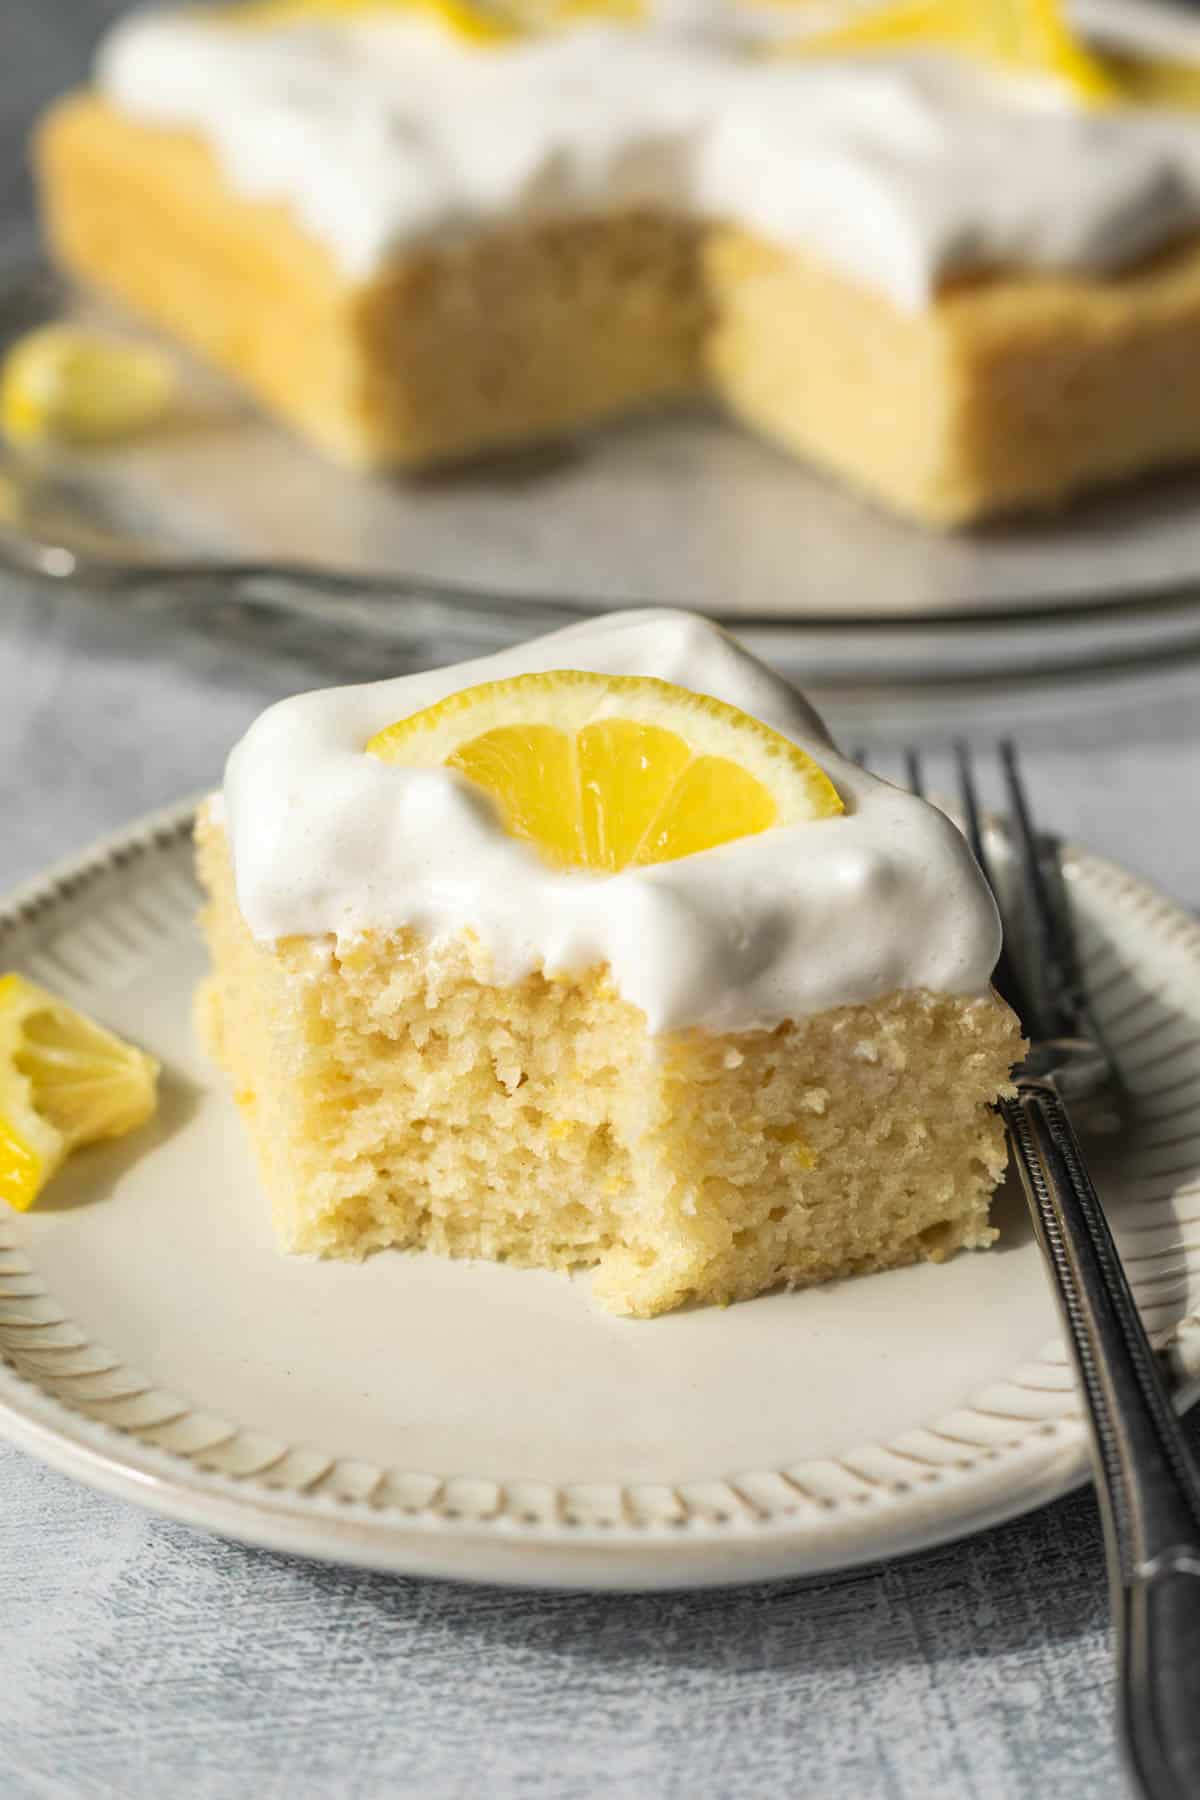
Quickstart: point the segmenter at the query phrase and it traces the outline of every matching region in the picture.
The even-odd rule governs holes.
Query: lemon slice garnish
[[[155,1111],[158,1065],[154,1058],[124,1042],[35,983],[16,973],[0,976],[0,1198],[18,1210],[27,1210],[69,1154],[84,1144],[124,1135],[146,1121]]]
[[[848,54],[861,51],[927,47],[961,52],[1005,70],[1050,76],[1069,86],[1079,97],[1097,102],[1118,99],[1121,86],[1104,64],[1072,31],[1061,0],[882,0],[882,5],[864,1],[847,7],[842,21],[785,39],[783,47],[792,55]],[[782,5],[802,19],[805,5],[783,0]],[[774,7],[782,0],[765,0]]]
[[[491,796],[510,835],[527,841],[555,868],[607,872],[678,859],[776,826],[831,817],[843,811],[841,799],[820,767],[791,741],[734,707],[654,678],[604,676],[569,669],[523,675],[466,689],[376,734],[365,748],[386,762],[415,767],[445,766],[457,771]]]
[[[15,442],[51,441],[94,444],[131,435],[155,423],[168,409],[175,391],[174,371],[168,357],[155,349],[66,324],[41,327],[18,340],[5,358],[0,378],[0,422],[6,435]]]

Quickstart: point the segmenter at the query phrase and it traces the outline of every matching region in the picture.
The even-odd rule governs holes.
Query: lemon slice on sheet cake
[[[607,873],[682,857],[777,826],[832,817],[844,810],[837,790],[811,757],[788,739],[731,705],[654,678],[605,676],[572,670],[556,670],[487,683],[457,693],[377,733],[365,748],[384,761],[412,767],[444,766],[455,770],[489,794],[510,834],[528,842],[555,868]]]
[[[1056,79],[1082,101],[1094,104],[1117,102],[1194,108],[1200,105],[1200,70],[1183,64],[1105,53],[1093,48],[1072,28],[1063,0],[724,0],[731,43],[798,57],[835,56],[924,47],[963,53],[999,69]],[[240,0],[240,4],[216,6],[209,15],[220,22],[252,26],[405,14],[432,17],[465,42],[484,47],[594,19],[647,25],[660,9],[659,0]],[[738,18],[755,20],[758,27],[743,34],[737,30]]]
[[[1093,53],[1072,28],[1061,0],[841,0],[831,7],[822,0],[747,0],[758,12],[771,12],[780,23],[775,49],[792,56],[844,55],[911,48],[943,49],[964,54],[1004,71],[1051,78],[1067,86],[1079,99],[1098,104],[1121,98],[1121,84],[1102,58]],[[797,29],[792,33],[786,26],[794,19]]]
[[[21,974],[0,975],[0,1198],[18,1211],[26,1211],[72,1151],[94,1141],[119,1137],[143,1124],[154,1113],[159,1066],[154,1058],[122,1040]]]

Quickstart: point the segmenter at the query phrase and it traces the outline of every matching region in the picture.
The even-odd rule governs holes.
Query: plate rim
[[[632,1590],[700,1586],[817,1575],[953,1540],[1023,1514],[1079,1486],[1087,1474],[1088,1443],[1072,1385],[1054,1388],[1041,1415],[1009,1415],[1010,1429],[963,1442],[959,1454],[904,1471],[890,1444],[859,1447],[797,1479],[778,1469],[658,1486],[641,1483],[505,1483],[463,1474],[425,1477],[325,1456],[317,1479],[301,1482],[293,1464],[299,1446],[241,1468],[145,1441],[134,1427],[112,1423],[96,1405],[57,1396],[15,1366],[6,1321],[27,1345],[35,1336],[38,1293],[27,1293],[31,1268],[23,1252],[7,1247],[0,1221],[0,1435],[66,1475],[176,1521],[265,1548],[395,1572],[537,1587]],[[191,828],[197,800],[189,798],[111,832],[0,897],[0,945],[83,893],[102,876],[179,854]],[[1138,916],[1138,925],[1195,958],[1200,982],[1200,922],[1133,873],[1099,855],[1067,847],[1070,870]],[[1171,1355],[1181,1407],[1200,1392],[1200,1304],[1174,1327]],[[1020,1365],[1066,1367],[1061,1344]],[[237,1440],[266,1442],[263,1428],[234,1427]],[[540,1498],[520,1504],[509,1490],[537,1488]],[[954,1416],[976,1416],[975,1395]],[[204,1401],[183,1402],[185,1415],[198,1415]],[[995,1386],[1019,1386],[1020,1368]]]

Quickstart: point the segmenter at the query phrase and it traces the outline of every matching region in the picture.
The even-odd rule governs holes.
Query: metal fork
[[[1180,1428],[1158,1360],[1149,1342],[1066,1107],[1119,1082],[1101,1033],[1092,1018],[1079,969],[1056,846],[1035,831],[1013,744],[1003,743],[998,750],[1010,812],[1009,835],[1020,902],[1019,921],[986,843],[971,755],[962,743],[956,747],[959,794],[966,835],[996,897],[1004,924],[1004,946],[993,981],[1020,1019],[1032,1048],[1015,1075],[1016,1095],[999,1103],[1064,1324],[1090,1423],[1095,1482],[1104,1525],[1118,1656],[1119,1717],[1126,1762],[1135,1787],[1148,1800],[1195,1800],[1200,1794],[1200,1478]],[[907,783],[918,795],[925,790],[919,752],[905,752]]]

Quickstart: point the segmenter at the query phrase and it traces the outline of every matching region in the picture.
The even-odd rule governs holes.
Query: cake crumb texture
[[[331,938],[255,943],[240,916],[222,827],[202,817],[197,838],[214,975],[201,1005],[207,1040],[230,1072],[269,1193],[283,1250],[357,1259],[388,1245],[560,1270],[594,1268],[594,1298],[611,1311],[645,1318],[688,1302],[732,1302],[781,1285],[796,1287],[989,1245],[989,1202],[1006,1163],[1003,1130],[989,1103],[1007,1087],[1021,1039],[1013,1014],[997,999],[903,993],[752,1033],[647,1035],[642,1013],[616,995],[602,968],[563,980],[536,973],[514,986],[491,985],[484,950],[469,934],[431,946],[410,931],[366,932],[339,947]]]

